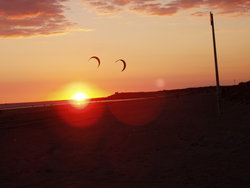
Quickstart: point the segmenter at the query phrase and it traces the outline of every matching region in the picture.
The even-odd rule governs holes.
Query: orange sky
[[[190,1],[162,0],[109,0],[105,1],[97,0],[46,0],[42,1],[34,0],[29,0],[24,3],[20,0],[14,0],[10,1],[0,0],[0,49],[1,53],[0,60],[0,103],[30,101],[69,99],[73,93],[82,90],[92,97],[99,97],[108,95],[117,91],[121,92],[130,91],[147,91],[202,86],[215,85],[212,39],[208,12],[212,10],[215,15],[216,33],[220,74],[222,84],[232,84],[250,80],[250,55],[249,51],[250,37],[249,13],[250,5],[248,0],[233,0],[229,2],[225,0],[196,0]],[[89,57],[94,55],[100,57],[102,62],[101,66],[97,70],[97,64],[93,61],[88,62]],[[127,61],[127,69],[121,73],[122,65],[114,62],[121,58]]]

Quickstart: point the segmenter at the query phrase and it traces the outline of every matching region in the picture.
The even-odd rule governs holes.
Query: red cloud
[[[5,0],[0,0],[0,37],[20,37],[27,36],[46,35],[62,33],[71,23],[68,22],[63,14],[64,9],[65,7],[61,3],[68,0],[24,0],[26,1],[20,0],[13,0],[9,1]]]
[[[238,15],[249,14],[250,6],[250,0],[171,0],[167,2],[164,0],[106,0],[104,5],[103,0],[85,0],[88,4],[96,7],[99,12],[109,12],[111,13],[119,11],[123,9],[140,12],[147,15],[170,16],[182,10],[192,9],[199,8],[202,10],[207,9],[211,10],[216,11],[220,14],[234,14]],[[200,11],[191,15],[200,16],[204,15],[204,11]]]

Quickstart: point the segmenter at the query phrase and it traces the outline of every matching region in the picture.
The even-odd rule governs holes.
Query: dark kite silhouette
[[[120,59],[115,62],[117,62],[121,61],[123,64],[123,68],[121,72],[123,72],[126,68],[126,62],[122,59]]]
[[[96,59],[98,63],[98,67],[97,67],[98,69],[101,63],[100,58],[96,56],[93,56],[89,58],[89,62],[91,59]]]

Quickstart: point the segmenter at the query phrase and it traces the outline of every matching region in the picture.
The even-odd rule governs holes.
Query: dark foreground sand
[[[224,113],[221,117],[217,117],[214,90],[196,90],[192,92],[180,91],[162,98],[135,101],[108,103],[98,103],[90,105],[83,109],[75,109],[69,106],[36,108],[23,110],[0,111],[0,187],[55,187],[64,188],[93,187],[115,187],[119,188],[128,187],[231,187],[250,187],[250,104],[239,97],[234,100],[234,95],[224,100]]]

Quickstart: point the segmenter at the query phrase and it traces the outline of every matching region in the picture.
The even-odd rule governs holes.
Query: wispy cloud
[[[26,1],[20,0],[14,0],[8,1],[4,0],[0,0],[0,38],[7,37],[24,37],[42,35],[51,35],[60,34],[64,33],[65,29],[73,25],[65,18],[64,13],[65,6],[61,3],[68,0],[24,0]]]
[[[68,29],[75,26],[73,23],[67,20],[64,12],[67,7],[65,7],[64,2],[74,0],[0,0],[0,38],[9,37],[27,37],[45,35],[53,35],[62,34],[70,30]],[[222,14],[232,16],[249,15],[250,5],[250,0],[104,0],[82,0],[83,4],[90,6],[98,11],[98,13],[111,14],[126,10],[132,11],[146,15],[163,16],[171,16],[181,11],[190,9],[193,10],[192,16],[202,16],[207,15],[208,10],[216,11],[218,14]],[[82,31],[91,31],[88,29],[79,29]]]
[[[66,30],[73,31],[79,31],[86,32],[90,32],[94,31],[94,29],[82,28],[70,28]]]
[[[193,16],[204,16],[208,12],[207,9],[215,11],[219,14],[225,14],[237,16],[242,15],[249,15],[250,5],[250,0],[170,0],[166,2],[165,0],[108,0],[104,1],[100,0],[82,0],[89,5],[95,7],[99,13],[116,13],[123,10],[127,10],[134,11],[147,15],[168,16],[172,16],[180,11],[190,9],[194,9]],[[200,11],[199,12],[194,11],[199,7]]]

